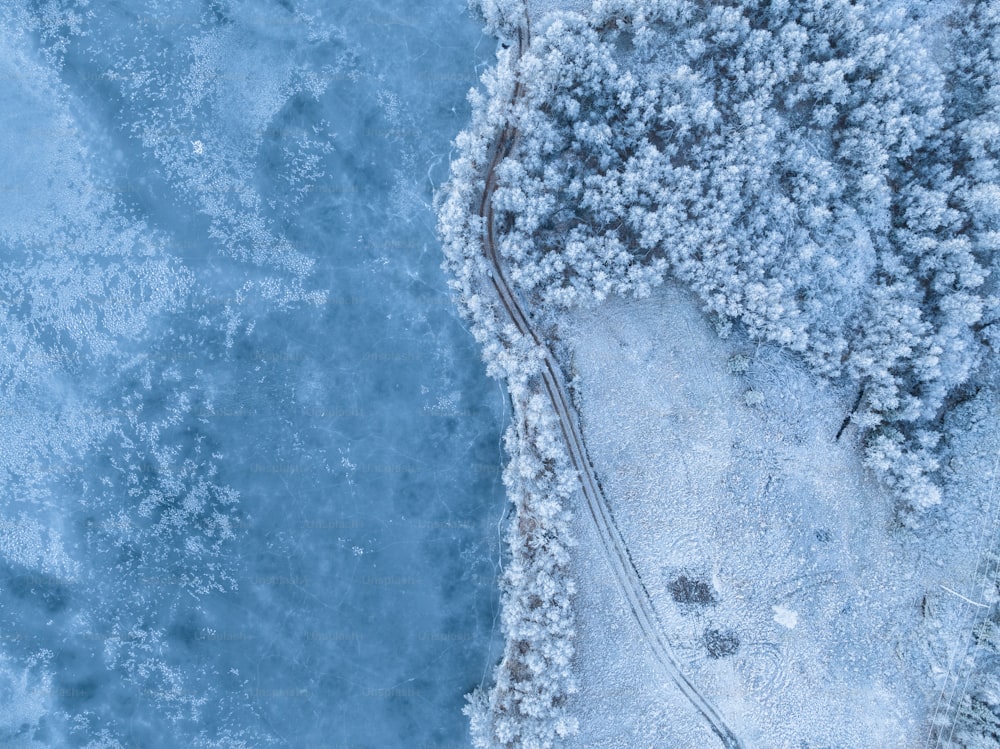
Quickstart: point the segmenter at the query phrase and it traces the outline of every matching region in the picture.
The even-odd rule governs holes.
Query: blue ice
[[[417,10],[403,0],[87,3],[10,3],[0,10],[0,186],[0,319],[4,342],[0,355],[0,586],[0,747],[447,747],[468,745],[462,696],[483,681],[498,653],[497,528],[504,503],[498,468],[506,401],[484,375],[477,347],[450,304],[433,227],[432,189],[446,176],[450,142],[468,117],[465,94],[491,50],[462,0]]]

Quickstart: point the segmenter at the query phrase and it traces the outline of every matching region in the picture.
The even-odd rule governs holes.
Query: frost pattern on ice
[[[300,302],[320,303],[324,296],[306,288],[312,262],[274,227],[255,189],[254,163],[270,123],[296,96],[316,96],[323,83],[275,39],[268,50],[257,49],[240,33],[241,21],[223,25],[186,3],[160,3],[163,25],[121,24],[120,9],[96,12],[84,1],[0,6],[0,85],[6,102],[1,115],[4,200],[0,206],[0,320],[4,341],[0,356],[0,467],[4,474],[4,507],[0,519],[0,562],[10,595],[0,665],[5,707],[0,737],[21,744],[120,746],[112,704],[141,696],[155,703],[162,720],[195,726],[211,700],[229,737],[211,745],[237,747],[248,728],[227,718],[238,699],[218,692],[205,670],[186,669],[157,620],[182,595],[192,600],[237,587],[230,553],[239,536],[239,493],[217,478],[222,456],[188,429],[199,413],[214,408],[184,343],[172,332],[173,316],[221,295],[233,306],[205,305],[200,327],[208,335],[226,325],[229,338],[253,327],[232,311],[248,290],[278,308]],[[159,228],[142,201],[190,198],[191,212],[206,215],[210,238],[196,246]],[[113,142],[122,132],[146,148],[160,165],[125,186],[111,176],[124,144]],[[327,133],[301,137],[289,176],[304,190],[323,175],[310,164],[310,152],[329,148]],[[121,104],[118,122],[100,123],[73,92],[73,83],[98,87]],[[249,269],[222,282],[195,278],[213,243]],[[190,44],[188,73],[162,62],[170,44]],[[90,705],[102,674],[115,675],[104,706]],[[57,628],[68,639],[56,650],[44,646],[55,642]],[[48,632],[27,627],[40,615]],[[205,739],[203,731],[193,730],[191,741]],[[316,44],[330,37],[317,28]]]
[[[448,301],[433,239],[430,193],[462,115],[454,105],[475,76],[477,28],[458,3],[440,3],[398,23],[404,3],[161,0],[103,4],[80,0],[0,3],[0,257],[0,494],[0,584],[0,668],[5,716],[0,743],[118,749],[129,746],[256,747],[336,743],[380,746],[441,743],[463,730],[462,693],[478,677],[494,643],[496,534],[488,505],[499,496],[499,427],[474,353]],[[446,408],[430,408],[437,398],[457,392]],[[406,561],[406,576],[383,572]]]

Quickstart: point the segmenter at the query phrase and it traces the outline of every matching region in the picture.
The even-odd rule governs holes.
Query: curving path
[[[494,215],[492,198],[496,187],[496,168],[510,152],[517,137],[517,129],[508,122],[492,144],[478,215],[484,220],[483,252],[490,264],[492,285],[508,317],[522,335],[529,337],[544,353],[544,366],[541,376],[542,384],[555,411],[571,461],[579,477],[583,494],[619,587],[661,672],[674,682],[691,704],[706,720],[727,749],[743,749],[743,744],[728,726],[717,708],[685,675],[679,661],[663,635],[651,598],[640,577],[615,521],[588,454],[576,413],[569,402],[559,366],[551,352],[532,327],[506,276],[495,245]],[[529,20],[525,6],[525,20],[517,30],[519,60],[525,51],[530,37]],[[523,94],[523,84],[518,80],[512,93],[511,105]]]

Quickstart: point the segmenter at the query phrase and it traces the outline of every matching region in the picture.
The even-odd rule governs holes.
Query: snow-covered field
[[[821,388],[792,360],[771,346],[758,346],[736,335],[721,341],[687,292],[667,286],[641,302],[616,300],[560,318],[561,356],[572,379],[589,451],[635,563],[653,599],[667,635],[694,680],[714,699],[748,747],[928,747],[930,721],[945,718],[958,697],[953,686],[971,683],[971,630],[996,589],[984,584],[980,553],[996,543],[995,506],[996,411],[980,416],[976,455],[964,455],[962,475],[975,480],[946,493],[945,505],[953,512],[950,527],[913,532],[894,525],[893,498],[873,483],[861,465],[851,428],[834,440],[852,396]],[[584,514],[575,514],[573,572],[576,581],[578,693],[569,704],[582,729],[575,745],[591,747],[706,746],[716,741],[671,685],[658,683]]]

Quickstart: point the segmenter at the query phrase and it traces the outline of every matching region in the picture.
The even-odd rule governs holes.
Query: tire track
[[[541,375],[542,384],[558,418],[561,432],[573,466],[579,477],[582,491],[606,556],[613,569],[617,583],[661,672],[671,680],[708,723],[727,749],[744,749],[742,743],[729,727],[716,707],[684,674],[681,664],[661,632],[662,628],[648,593],[616,524],[586,448],[575,410],[571,407],[558,363],[531,325],[508,280],[496,249],[493,204],[492,198],[496,188],[496,169],[512,149],[518,135],[517,129],[509,121],[497,136],[492,146],[478,213],[484,224],[482,248],[491,269],[491,283],[508,317],[522,336],[529,337],[544,354],[544,365]],[[526,4],[523,24],[517,27],[517,62],[524,55],[531,36]],[[523,95],[523,83],[518,79],[511,94],[510,107]]]

